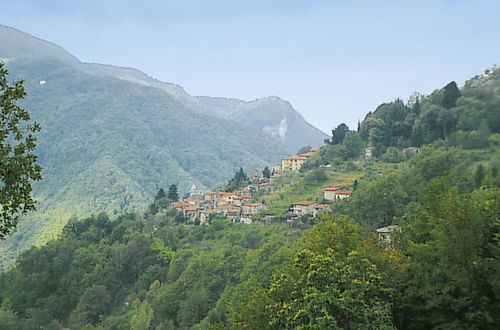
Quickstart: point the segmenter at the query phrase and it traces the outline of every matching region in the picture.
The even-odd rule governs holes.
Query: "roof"
[[[328,204],[319,204],[313,207],[316,209],[323,209],[328,208],[331,206]]]
[[[391,226],[379,228],[376,230],[378,234],[379,233],[391,233],[397,230],[400,230],[400,227],[397,225],[391,225]]]
[[[208,214],[212,213],[215,213],[216,211],[212,209],[206,209],[199,211],[202,213],[210,213]]]
[[[263,205],[260,203],[246,203],[244,204],[243,205],[243,206],[256,207]]]
[[[340,195],[350,195],[351,193],[350,191],[346,190],[339,190],[335,191],[335,194]]]
[[[341,188],[339,187],[333,186],[328,187],[324,188],[324,191],[334,191],[341,190]]]
[[[298,156],[310,157],[313,156],[313,152],[307,152],[305,153],[304,153]]]
[[[237,196],[233,198],[237,200],[246,199],[250,199],[251,197],[251,195],[240,195],[242,196]]]
[[[296,202],[291,205],[300,205],[307,206],[318,203],[314,201],[298,201],[300,202]]]
[[[212,195],[221,194],[221,192],[209,192],[205,193],[205,195]]]
[[[184,209],[187,211],[197,211],[198,209],[198,207],[194,206],[189,206]]]

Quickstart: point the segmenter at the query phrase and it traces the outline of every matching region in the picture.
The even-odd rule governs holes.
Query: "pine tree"
[[[269,179],[271,175],[271,172],[269,168],[267,167],[265,167],[263,171],[263,176],[264,178],[268,178]]]
[[[173,201],[178,201],[179,199],[177,185],[173,184],[169,187],[168,196],[168,198]]]
[[[163,198],[167,196],[166,195],[163,189],[164,188],[160,188],[155,198],[155,200],[158,200]]]

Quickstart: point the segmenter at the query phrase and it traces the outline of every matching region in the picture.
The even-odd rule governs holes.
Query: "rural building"
[[[334,186],[330,186],[323,189],[323,199],[327,200],[331,200],[331,201],[335,200],[335,194],[334,196],[335,191],[338,191],[342,189],[339,187]]]
[[[292,204],[290,211],[293,214],[298,216],[309,215],[313,215],[314,213],[314,206],[318,204],[317,202],[313,201],[300,201]]]
[[[390,245],[392,241],[392,237],[394,232],[400,231],[400,227],[397,225],[391,225],[391,226],[380,228],[379,227],[376,231],[378,235],[380,241],[388,245]]]
[[[303,164],[308,158],[309,157],[301,156],[292,156],[294,157],[289,157],[282,159],[282,163],[281,166],[282,172],[287,171],[296,171],[300,169],[300,168]]]
[[[351,192],[347,190],[338,190],[334,192],[334,200],[340,200],[348,198],[350,196]]]

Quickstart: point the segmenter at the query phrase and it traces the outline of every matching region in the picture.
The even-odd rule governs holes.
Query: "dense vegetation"
[[[49,324],[54,330],[64,326],[111,329],[264,328],[415,328],[419,329],[455,327],[493,329],[499,321],[499,259],[500,179],[487,161],[493,154],[477,151],[443,150],[428,148],[395,169],[387,168],[384,175],[362,180],[350,200],[336,203],[332,213],[323,213],[315,225],[297,241],[301,231],[287,226],[271,225],[266,226],[234,224],[223,218],[213,218],[210,225],[191,227],[173,209],[165,213],[121,216],[113,220],[101,215],[83,220],[74,219],[66,225],[60,238],[41,248],[33,248],[20,256],[16,267],[0,276],[0,324],[8,324],[11,329],[27,329]],[[397,223],[402,229],[389,246],[380,242],[371,228]],[[485,174],[478,186],[473,184],[477,164],[484,164]]]
[[[104,214],[81,219],[74,217],[64,227],[60,236],[42,247],[33,247],[18,258],[15,266],[0,275],[0,325],[7,329],[71,328],[102,329],[282,329],[286,328],[319,329],[337,328],[342,329],[496,329],[500,323],[500,141],[499,104],[500,70],[495,69],[467,82],[461,90],[453,82],[427,97],[415,95],[407,104],[399,100],[379,106],[353,131],[343,124],[337,126],[325,145],[303,167],[300,173],[286,174],[275,180],[276,192],[256,196],[268,206],[261,220],[268,225],[248,225],[232,223],[223,217],[213,217],[208,226],[194,226],[173,209],[167,209],[168,203],[177,197],[176,182],[159,183],[170,187],[168,195],[157,186],[150,189],[156,198],[145,214],[136,212],[111,218]],[[335,202],[330,212],[323,212],[315,218],[287,222],[286,211],[291,202],[308,199],[321,200],[321,189],[328,185],[340,185],[354,191],[349,199]],[[102,168],[121,169],[111,152],[103,162],[108,166],[91,167],[86,175],[93,178]],[[235,190],[249,181],[241,168],[228,183],[227,190]],[[390,241],[381,241],[375,232],[376,227],[398,225]],[[116,187],[117,181],[127,190],[133,183],[124,174],[106,187]],[[103,124],[116,117],[100,117],[96,111],[87,120]],[[420,147],[417,153],[401,153],[404,147]],[[374,152],[370,158],[366,154],[366,147]],[[61,197],[69,191],[60,190]],[[81,188],[96,189],[92,185]]]
[[[17,267],[1,276],[0,285],[0,324],[11,329],[32,329],[49,324],[53,328],[58,328],[62,324],[77,327],[100,324],[108,329],[147,329],[150,325],[168,329],[175,328],[188,328],[198,323],[215,322],[225,322],[226,314],[222,298],[227,294],[227,290],[243,279],[258,273],[263,278],[268,278],[276,267],[291,254],[291,243],[296,240],[298,233],[285,227],[253,226],[232,223],[225,219],[212,219],[210,226],[187,227],[179,223],[175,214],[152,215],[148,213],[143,218],[131,213],[111,220],[103,214],[82,220],[73,219],[65,226],[60,239],[51,242],[41,248],[33,248],[22,254],[17,263]]]

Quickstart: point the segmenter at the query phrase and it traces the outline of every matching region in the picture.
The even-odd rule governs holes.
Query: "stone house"
[[[248,217],[258,213],[266,208],[265,205],[264,205],[260,203],[246,203],[242,205],[242,214],[244,217]]]
[[[294,215],[300,216],[307,215],[313,215],[314,213],[314,206],[318,204],[317,202],[313,201],[300,201],[292,204],[289,211]]]
[[[385,227],[379,228],[376,231],[380,241],[388,245],[392,244],[392,239],[393,233],[397,232],[401,230],[399,226],[397,225],[393,225]]]
[[[350,197],[351,193],[350,191],[346,190],[338,190],[334,192],[334,200],[342,200],[347,198]]]
[[[327,200],[331,200],[331,201],[335,200],[335,194],[334,196],[335,191],[338,191],[342,189],[339,187],[334,186],[330,186],[323,189],[323,199]]]

